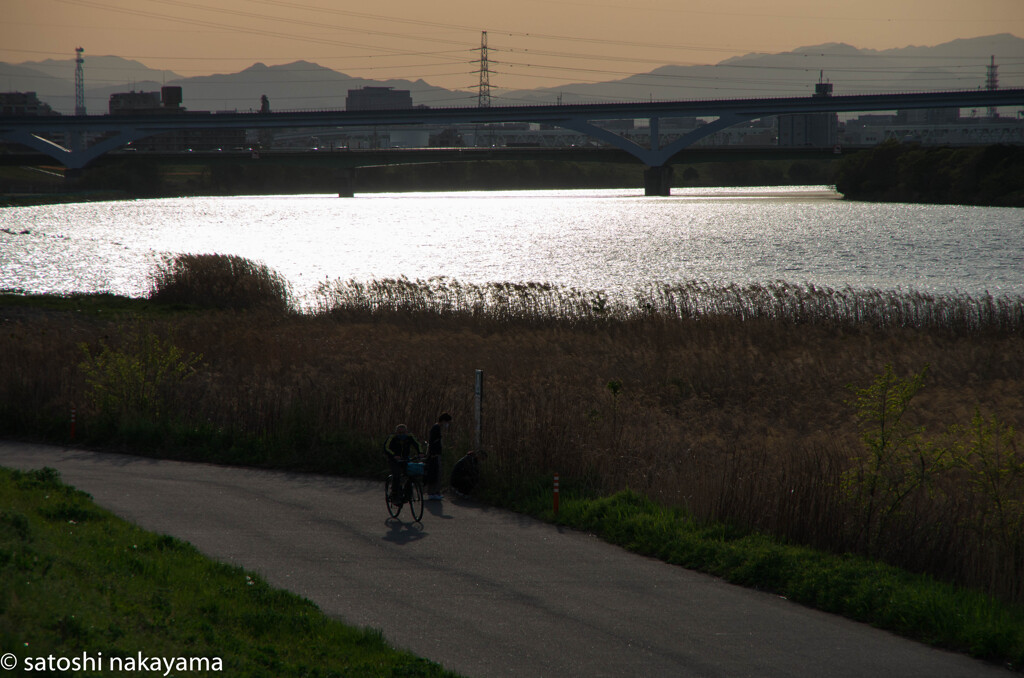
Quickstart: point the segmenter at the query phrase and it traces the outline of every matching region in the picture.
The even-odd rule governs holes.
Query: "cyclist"
[[[421,453],[419,442],[409,433],[406,424],[399,424],[396,428],[394,433],[387,438],[384,447],[393,479],[392,488],[392,500],[397,503],[401,503],[403,499],[402,494],[402,480],[406,470],[406,465],[413,454],[417,456]]]

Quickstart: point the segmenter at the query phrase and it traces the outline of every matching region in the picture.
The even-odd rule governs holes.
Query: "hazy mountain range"
[[[660,67],[650,72],[602,82],[587,82],[530,90],[508,91],[500,89],[500,75],[491,76],[493,105],[593,101],[622,101],[770,96],[798,96],[811,94],[820,77],[834,84],[834,94],[984,88],[990,56],[995,56],[1000,87],[1024,87],[1024,40],[1008,33],[954,41],[931,47],[909,47],[878,51],[835,43],[804,47],[780,54],[749,54],[710,65]],[[191,110],[258,110],[263,94],[269,98],[272,110],[342,109],[347,91],[369,85],[411,90],[414,103],[432,106],[475,105],[476,91],[453,91],[433,86],[422,80],[365,80],[304,61],[269,67],[260,62],[236,73],[185,78],[170,71],[153,70],[141,63],[114,56],[85,56],[86,105],[89,113],[107,113],[110,93],[132,91],[158,91],[162,85],[182,86],[185,107]],[[74,109],[74,58],[16,64],[0,63],[0,91],[33,91],[56,111],[70,114]]]

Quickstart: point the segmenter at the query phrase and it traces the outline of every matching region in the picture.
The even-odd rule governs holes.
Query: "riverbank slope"
[[[717,540],[735,543],[754,532],[840,554],[855,552],[1018,603],[1024,598],[1019,558],[1024,520],[1024,449],[1013,429],[1024,422],[1023,300],[843,292],[799,287],[676,286],[626,309],[598,303],[590,296],[548,287],[383,281],[370,287],[329,286],[317,311],[300,315],[283,310],[272,287],[249,284],[208,284],[191,297],[154,292],[150,300],[79,298],[36,300],[10,295],[0,303],[0,433],[124,446],[161,457],[379,477],[382,438],[400,421],[421,433],[443,409],[454,414],[448,465],[473,443],[473,371],[486,373],[485,486],[490,501],[534,512],[523,499],[550,497],[551,475],[559,473],[566,490],[597,498],[630,488]],[[756,581],[777,582],[778,563],[792,564],[771,550],[743,570]],[[195,286],[201,267],[221,269],[220,258],[197,257],[176,279]],[[600,516],[620,516],[619,508],[603,507]],[[665,524],[644,519],[636,527]]]

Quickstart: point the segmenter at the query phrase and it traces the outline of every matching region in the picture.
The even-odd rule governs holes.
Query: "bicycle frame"
[[[408,474],[404,473],[399,476],[397,482],[401,483],[401,490],[400,501],[396,502],[392,498],[394,482],[396,482],[393,475],[389,475],[385,482],[385,497],[389,514],[394,518],[398,517],[404,505],[408,503],[414,521],[420,522],[423,512],[423,497],[422,474]],[[406,468],[408,469],[408,462]]]

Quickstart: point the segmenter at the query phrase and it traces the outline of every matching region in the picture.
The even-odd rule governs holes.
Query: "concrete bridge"
[[[190,113],[186,111],[126,115],[68,116],[0,116],[0,139],[21,144],[50,157],[72,170],[81,169],[100,156],[136,140],[174,130],[227,128],[232,129],[494,124],[512,122],[548,124],[580,132],[627,152],[647,167],[645,183],[647,195],[668,195],[671,182],[671,158],[700,139],[737,123],[778,115],[944,108],[981,108],[1024,105],[1024,88],[920,93],[676,101],[665,102],[413,109],[369,111],[296,111],[269,113]],[[647,148],[599,125],[604,120],[647,119],[652,130]],[[660,120],[681,117],[712,117],[717,119],[662,146],[659,130]],[[59,133],[72,140],[68,147],[60,146],[41,135]],[[108,135],[90,147],[76,142],[86,135]]]

